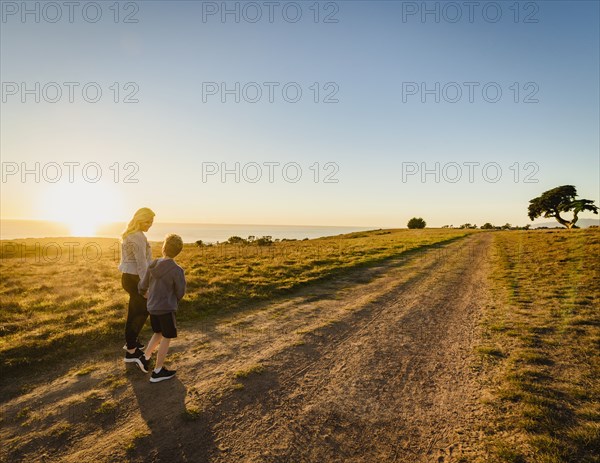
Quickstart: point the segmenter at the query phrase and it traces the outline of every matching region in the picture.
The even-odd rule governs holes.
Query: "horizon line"
[[[302,227],[318,227],[341,228],[384,228],[380,225],[325,225],[311,224],[307,225],[293,224],[285,223],[287,224],[251,223],[236,223],[214,222],[199,222],[175,220],[173,221],[155,221],[154,224],[176,224],[199,225],[239,225],[262,226],[279,226],[283,227],[287,226]],[[39,222],[46,222],[64,225],[64,222],[59,220],[38,219],[6,218],[0,218],[0,222],[5,221]],[[105,222],[104,225],[119,224],[126,224],[127,220],[122,221],[115,221]],[[390,229],[395,227],[386,227]]]

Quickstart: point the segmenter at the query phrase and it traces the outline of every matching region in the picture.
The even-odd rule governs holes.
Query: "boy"
[[[151,321],[151,325],[154,333],[148,344],[144,355],[139,357],[140,368],[147,373],[150,358],[157,345],[158,349],[155,368],[149,381],[154,383],[173,378],[176,372],[162,366],[168,351],[171,339],[177,338],[177,332],[175,314],[179,302],[185,294],[186,286],[184,271],[173,259],[180,253],[183,247],[183,242],[181,236],[170,234],[165,237],[162,249],[163,257],[155,260],[150,264],[144,278],[138,285],[139,293],[148,298],[147,306]]]

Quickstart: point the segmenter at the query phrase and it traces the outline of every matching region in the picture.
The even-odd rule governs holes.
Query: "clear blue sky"
[[[428,9],[440,4],[440,23],[430,14],[423,22],[419,13],[403,18],[403,12],[423,2],[357,1],[319,2],[320,22],[314,22],[314,1],[299,2],[303,16],[296,24],[285,20],[279,7],[270,23],[265,2],[257,2],[264,17],[254,24],[246,20],[257,11],[248,9],[238,24],[230,14],[223,23],[218,14],[203,19],[203,10],[223,2],[137,1],[136,23],[113,22],[112,2],[101,2],[103,17],[96,23],[87,22],[77,9],[70,24],[66,6],[58,23],[45,21],[56,13],[48,9],[37,24],[31,14],[22,21],[18,12],[1,23],[1,79],[4,85],[1,118],[1,154],[4,163],[96,162],[104,169],[99,183],[85,183],[80,174],[71,185],[64,174],[58,183],[18,181],[15,174],[2,182],[1,217],[71,220],[78,214],[122,221],[140,205],[154,208],[160,221],[378,226],[404,226],[411,216],[422,216],[433,226],[482,222],[525,224],[528,200],[555,186],[574,183],[582,197],[600,201],[599,1],[544,1],[519,3],[519,21],[515,23],[514,1],[500,2],[502,17],[495,23],[490,20],[496,12],[475,7],[472,23],[464,6],[461,19],[452,24],[455,13],[442,2],[427,2]],[[304,171],[298,183],[286,182],[278,166],[271,184],[264,164],[262,181],[236,183],[230,174],[222,184],[218,175],[202,180],[203,162],[234,164],[274,162],[299,164]],[[204,82],[247,83],[279,82],[271,104],[264,86],[261,101],[221,102],[219,94],[202,98]],[[57,103],[21,101],[20,94],[9,94],[7,83],[79,82],[71,104],[65,92]],[[457,81],[464,92],[459,102],[421,100],[420,94],[402,97],[405,82],[425,83],[429,88]],[[440,172],[454,179],[458,163],[464,176],[457,183],[414,175],[402,179],[403,163],[433,169],[440,162]],[[134,161],[139,167],[136,184],[114,183],[110,165]],[[113,103],[112,83],[136,83],[138,104]],[[322,85],[335,82],[339,103],[314,103],[311,84],[320,82],[320,100],[332,89]],[[99,103],[84,102],[80,88],[87,82],[97,82],[104,91]],[[280,89],[286,82],[298,82],[304,93],[297,103],[285,102]],[[484,101],[481,88],[492,81],[504,92],[497,104]],[[488,162],[500,166],[503,174],[497,183],[487,182],[480,168]],[[337,163],[336,183],[323,183],[325,162]],[[465,82],[478,82],[471,104]],[[471,184],[465,162],[478,162]],[[316,184],[310,166],[319,161],[321,176]],[[134,8],[121,3],[120,20]],[[520,83],[519,103],[514,102],[514,82]],[[321,21],[337,7],[332,24]],[[539,103],[522,102],[533,91]],[[243,7],[245,2],[227,2],[228,8]],[[515,182],[515,163],[519,163],[519,179]],[[495,168],[489,168],[488,177],[496,176]],[[130,92],[121,87],[119,99]],[[538,183],[525,183],[527,174]],[[456,94],[447,86],[449,99]]]

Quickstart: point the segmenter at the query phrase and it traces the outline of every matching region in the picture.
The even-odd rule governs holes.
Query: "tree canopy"
[[[529,201],[528,216],[532,221],[536,218],[542,216],[546,218],[551,217],[555,218],[558,222],[569,229],[574,227],[578,219],[578,214],[583,211],[590,211],[598,215],[598,207],[594,205],[594,201],[585,199],[576,199],[577,195],[576,187],[569,185],[564,185],[552,189],[545,192],[541,195]],[[559,214],[573,211],[573,219],[569,221],[564,218]]]

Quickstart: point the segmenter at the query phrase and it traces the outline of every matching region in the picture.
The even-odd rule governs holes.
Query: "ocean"
[[[274,239],[293,239],[316,238],[326,236],[331,236],[359,231],[371,230],[379,227],[305,226],[237,224],[162,223],[155,222],[146,235],[150,241],[162,241],[165,235],[169,233],[176,233],[182,236],[184,242],[191,243],[200,240],[206,243],[213,243],[226,241],[230,236],[239,236],[243,238],[250,236],[260,237],[265,236],[270,236]],[[66,237],[71,235],[68,226],[60,223],[53,222],[26,220],[0,220],[0,239],[39,238]],[[117,238],[125,227],[125,223],[114,223],[101,227],[96,234],[97,237]]]

